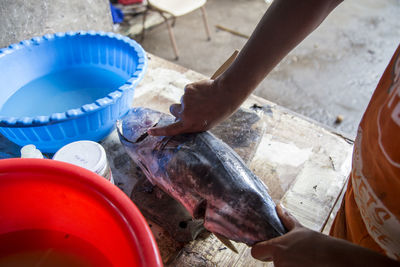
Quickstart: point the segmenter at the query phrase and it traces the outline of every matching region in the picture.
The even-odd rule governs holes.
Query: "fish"
[[[143,107],[136,107],[129,110],[127,114],[117,122],[117,131],[121,142],[130,158],[139,166],[149,181],[183,205],[194,219],[203,219],[205,228],[220,238],[247,244],[251,246],[259,242],[283,235],[287,231],[277,215],[275,204],[268,193],[268,189],[264,184],[246,165],[237,153],[221,140],[208,131],[198,133],[182,134],[174,136],[152,136],[147,133],[148,129],[155,126],[163,126],[173,123],[175,118],[171,115]]]
[[[149,220],[155,223],[168,233],[169,237],[178,242],[185,243],[195,240],[205,230],[202,219],[193,219],[186,209],[177,201],[156,186],[152,185],[137,165],[135,172],[124,178],[130,179],[134,182],[134,186],[130,194],[131,199],[137,206],[145,217]],[[240,108],[226,120],[214,127],[209,131],[217,137],[222,140],[238,154],[243,161],[247,164],[251,162],[266,130],[266,122],[262,119],[267,113],[267,106],[259,106],[255,104],[248,108],[242,107]],[[131,160],[118,139],[118,143],[126,163]],[[117,140],[118,135],[116,131]]]

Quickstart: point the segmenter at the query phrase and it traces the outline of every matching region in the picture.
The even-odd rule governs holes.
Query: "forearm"
[[[400,262],[391,259],[383,255],[371,250],[358,246],[346,241],[334,238],[331,238],[332,242],[326,247],[323,253],[326,255],[325,262],[327,263],[326,266],[351,266],[356,267],[371,266],[400,266]]]
[[[227,88],[240,104],[257,86],[280,61],[296,46],[316,28],[342,0],[274,0],[255,29],[252,35],[234,62],[227,71],[216,80],[223,88]]]

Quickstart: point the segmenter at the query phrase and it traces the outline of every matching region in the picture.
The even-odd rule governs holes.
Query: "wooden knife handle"
[[[227,69],[235,59],[239,52],[238,50],[235,50],[231,56],[223,63],[211,77],[211,79],[215,79]]]

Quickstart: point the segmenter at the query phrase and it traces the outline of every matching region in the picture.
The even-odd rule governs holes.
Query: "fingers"
[[[296,227],[301,227],[302,225],[297,220],[297,219],[284,209],[281,205],[277,205],[276,210],[278,214],[279,217],[284,225],[289,231],[295,228]]]
[[[148,130],[148,134],[155,136],[172,136],[177,135],[184,132],[185,128],[181,120],[171,124],[163,127],[157,127],[151,128]]]
[[[251,253],[254,258],[263,261],[270,261],[274,260],[274,255],[275,257],[282,253],[282,249],[290,238],[290,233],[262,242],[255,244],[252,248]],[[288,212],[280,205],[277,205],[276,209],[279,217],[286,228],[290,231],[297,227],[302,227],[300,223]]]
[[[172,124],[166,126],[160,127],[155,127],[151,128],[148,130],[148,134],[155,136],[171,136],[179,134],[183,132],[185,128],[183,123],[180,119],[181,107],[183,106],[180,104],[172,104],[170,107],[170,113],[174,116],[176,117],[176,122]]]
[[[252,247],[251,252],[252,257],[259,260],[264,261],[272,261],[273,259],[273,253],[274,249],[271,245],[269,241],[266,241],[258,243]]]

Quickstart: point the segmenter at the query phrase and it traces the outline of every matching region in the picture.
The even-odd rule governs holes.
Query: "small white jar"
[[[114,184],[114,181],[104,148],[96,142],[83,140],[85,141],[77,141],[66,145],[57,151],[52,159],[69,163],[85,168],[102,176],[112,183]]]

